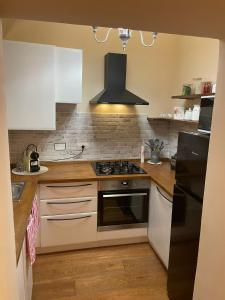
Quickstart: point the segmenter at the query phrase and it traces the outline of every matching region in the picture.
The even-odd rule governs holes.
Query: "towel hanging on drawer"
[[[35,261],[36,257],[36,252],[35,248],[36,246],[36,242],[39,226],[39,210],[36,196],[33,201],[31,212],[30,216],[29,217],[26,235],[27,255],[28,255],[30,260],[30,264],[33,265]]]

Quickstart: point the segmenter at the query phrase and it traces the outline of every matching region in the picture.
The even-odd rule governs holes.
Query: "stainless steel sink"
[[[19,201],[23,191],[24,190],[25,182],[13,182],[11,183],[12,191],[12,197],[13,201]]]

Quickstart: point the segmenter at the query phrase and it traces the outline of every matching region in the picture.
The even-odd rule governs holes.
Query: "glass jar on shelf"
[[[202,78],[198,77],[194,78],[193,79],[192,90],[192,94],[201,94],[202,92]]]

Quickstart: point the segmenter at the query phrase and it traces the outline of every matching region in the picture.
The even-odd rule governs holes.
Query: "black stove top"
[[[125,161],[120,161],[112,162],[108,161],[110,162],[97,162],[93,164],[94,172],[95,170],[96,175],[100,176],[115,175],[120,175],[139,174],[146,174],[146,172],[141,168],[134,163],[133,162]]]

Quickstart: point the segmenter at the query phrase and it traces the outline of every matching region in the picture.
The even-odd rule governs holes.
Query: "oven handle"
[[[146,196],[149,194],[145,193],[130,193],[126,194],[105,194],[104,193],[103,198],[113,198],[120,197],[135,196]]]

